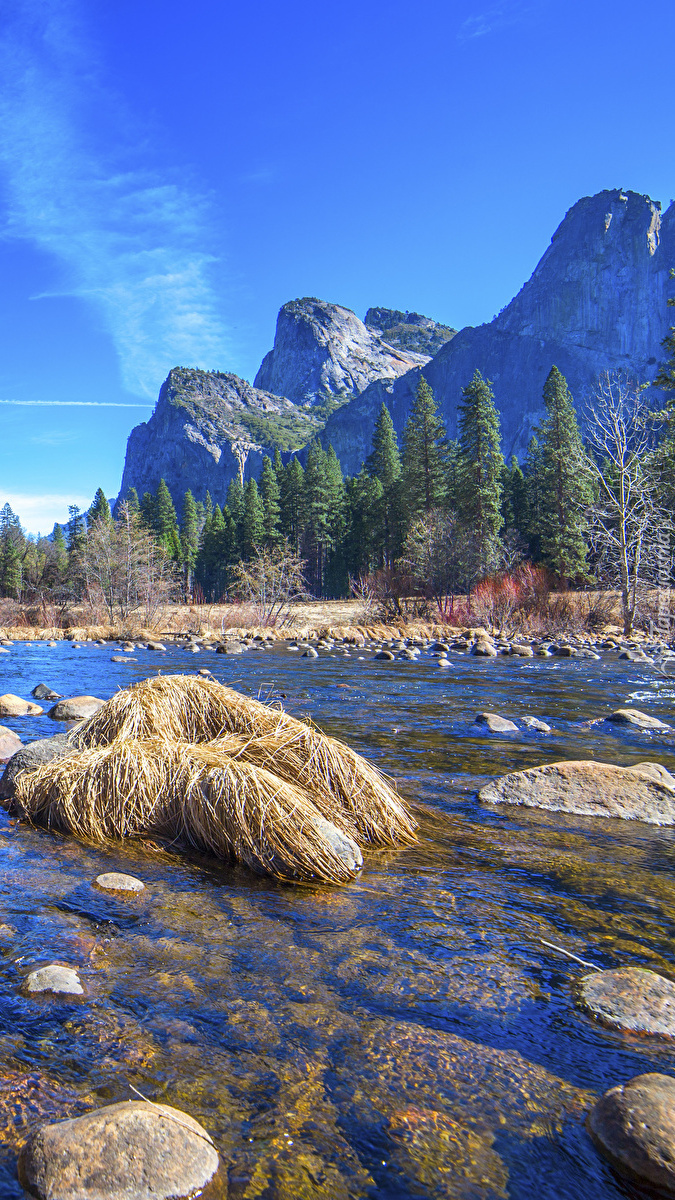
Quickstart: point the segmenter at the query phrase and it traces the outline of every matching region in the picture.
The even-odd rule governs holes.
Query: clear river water
[[[39,681],[64,694],[110,695],[119,687],[153,673],[193,672],[207,664],[221,681],[310,717],[388,771],[420,813],[420,843],[404,852],[373,854],[357,880],[343,888],[282,886],[235,867],[141,843],[95,847],[0,818],[0,1198],[21,1197],[15,1155],[33,1121],[65,1118],[140,1093],[191,1112],[211,1132],[224,1165],[207,1195],[235,1200],[407,1200],[411,1197],[466,1200],[598,1200],[639,1195],[601,1160],[585,1132],[584,1118],[598,1093],[643,1071],[675,1072],[675,1047],[666,1041],[628,1036],[605,1029],[574,1007],[574,986],[586,969],[541,942],[550,941],[599,966],[644,965],[675,978],[675,829],[478,804],[475,789],[494,775],[556,759],[589,757],[624,764],[651,758],[675,769],[675,739],[589,722],[628,702],[666,720],[674,714],[675,684],[650,667],[605,656],[600,660],[455,657],[448,671],[424,655],[418,663],[373,661],[368,650],[303,659],[283,646],[232,657],[207,653],[136,651],[137,662],[111,663],[111,647],[19,643],[1,660],[2,691],[27,696]],[[80,1002],[24,998],[19,989],[27,972],[53,960],[77,966],[88,993]],[[475,713],[485,709],[513,718],[529,714],[549,720],[553,733],[490,734],[472,724]],[[137,875],[147,886],[140,898],[113,900],[91,886],[96,874],[115,870]],[[62,728],[46,717],[2,720],[28,741]]]

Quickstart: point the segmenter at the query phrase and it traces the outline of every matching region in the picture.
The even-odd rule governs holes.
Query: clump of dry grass
[[[90,841],[154,834],[176,838],[223,858],[232,859],[280,879],[342,883],[352,879],[361,862],[357,846],[326,835],[326,820],[305,790],[248,761],[231,758],[218,743],[195,745],[156,738],[144,741],[115,741],[107,746],[87,749],[19,777],[14,804],[20,816]]]
[[[152,677],[118,693],[97,712],[73,731],[72,740],[80,747],[106,746],[117,740],[143,740],[155,737],[191,743],[208,743],[232,733],[246,740],[237,750],[236,758],[253,763],[259,769],[270,770],[288,783],[297,783],[334,812],[344,809],[360,838],[367,845],[391,847],[415,842],[416,823],[405,805],[379,771],[341,741],[326,736],[312,726],[213,681],[199,677],[181,675]]]

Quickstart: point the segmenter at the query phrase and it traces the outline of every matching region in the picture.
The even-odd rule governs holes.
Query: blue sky
[[[340,0],[237,3],[227,0],[5,0],[0,31],[0,390],[0,504],[8,498],[30,530],[48,530],[72,502],[87,504],[98,486],[117,494],[129,429],[150,414],[159,386],[172,364],[212,367],[252,378],[273,337],[277,309],[288,299],[311,294],[349,306],[362,316],[370,305],[414,309],[458,327],[490,320],[527,279],[567,209],[580,197],[608,187],[627,187],[668,203],[675,194],[672,143],[674,100],[668,48],[675,44],[675,6],[665,5],[647,15],[628,0],[504,0],[500,2]]]

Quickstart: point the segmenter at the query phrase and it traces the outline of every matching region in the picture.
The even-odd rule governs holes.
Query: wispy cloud
[[[5,170],[7,203],[6,236],[26,238],[57,258],[66,270],[66,290],[95,304],[116,346],[125,385],[132,392],[154,396],[169,367],[179,364],[207,367],[225,365],[225,338],[209,276],[214,260],[207,199],[159,166],[149,164],[152,154],[148,132],[135,129],[120,100],[105,89],[96,68],[95,53],[86,41],[77,0],[5,0],[0,38],[0,170]]]
[[[494,33],[504,28],[518,24],[537,12],[546,4],[549,0],[504,0],[504,2],[493,5],[479,13],[466,19],[460,26],[458,33],[458,40],[467,41]]]
[[[82,509],[87,509],[92,502],[92,498],[79,494],[48,493],[31,495],[23,493],[0,493],[0,507],[8,502],[12,509],[19,517],[23,526],[31,533],[49,533],[55,522],[63,523],[68,520],[68,509],[70,505],[76,505]]]

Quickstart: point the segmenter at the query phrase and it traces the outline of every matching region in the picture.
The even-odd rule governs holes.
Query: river
[[[110,646],[31,643],[2,656],[2,690],[25,696],[40,681],[65,694],[101,695],[155,672],[193,672],[207,664],[219,680],[261,698],[280,698],[286,708],[344,739],[395,777],[402,792],[420,808],[421,840],[406,852],[373,854],[358,879],[344,888],[283,886],[210,860],[137,844],[94,848],[0,818],[0,924],[0,1068],[0,1197],[22,1197],[16,1178],[16,1151],[32,1121],[62,1118],[140,1093],[190,1112],[210,1130],[226,1167],[208,1194],[240,1200],[442,1199],[599,1200],[634,1195],[598,1156],[584,1129],[584,1116],[598,1093],[643,1071],[675,1071],[675,1053],[668,1042],[627,1036],[604,1029],[574,1007],[574,985],[585,969],[542,943],[544,938],[600,966],[644,965],[675,977],[675,829],[511,808],[484,808],[475,799],[476,788],[495,775],[557,759],[589,757],[625,764],[652,758],[675,769],[675,742],[668,736],[588,722],[628,703],[667,720],[672,715],[675,686],[648,666],[616,660],[456,657],[446,671],[425,655],[419,663],[373,661],[368,650],[303,659],[283,646],[234,657],[206,653],[136,651],[137,662],[112,663]],[[27,971],[54,960],[77,966],[88,992],[84,1001],[28,1000],[19,991]],[[529,714],[547,719],[554,732],[493,735],[473,725],[474,713],[486,709],[513,718]],[[102,871],[127,871],[147,884],[140,899],[111,900],[91,885]],[[2,720],[28,740],[58,731],[60,725],[46,717]]]

